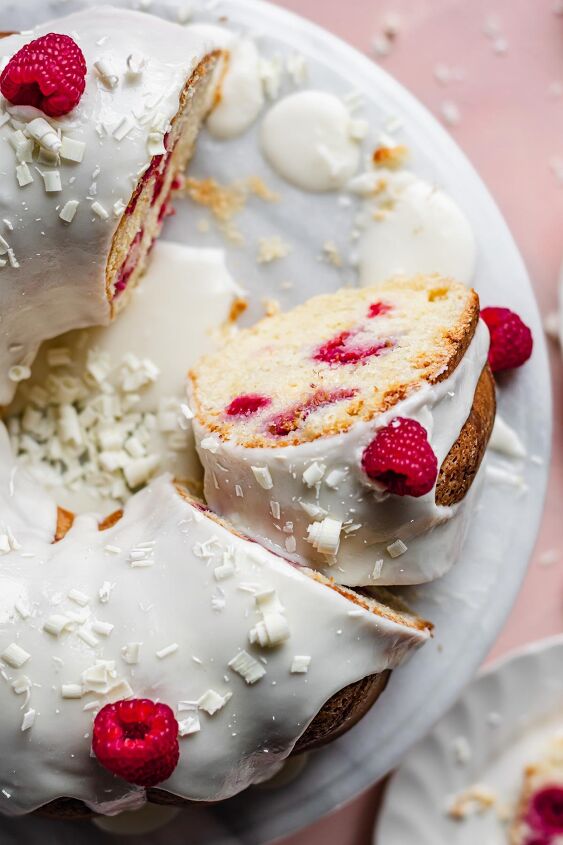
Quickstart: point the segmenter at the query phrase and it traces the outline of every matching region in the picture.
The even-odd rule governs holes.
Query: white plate
[[[410,94],[367,58],[318,27],[261,0],[231,0],[220,3],[194,2],[196,20],[212,21],[225,12],[234,25],[258,34],[263,54],[300,52],[309,60],[311,85],[340,93],[358,90],[366,101],[363,112],[376,133],[390,116],[400,116],[405,124],[400,136],[413,152],[413,170],[446,189],[465,211],[474,229],[479,250],[476,284],[484,303],[513,306],[531,326],[536,340],[532,362],[502,384],[500,407],[537,461],[526,461],[522,471],[530,492],[522,494],[509,486],[487,485],[472,521],[470,536],[456,569],[440,582],[405,593],[418,610],[436,623],[436,638],[408,665],[395,673],[381,702],[345,738],[313,756],[296,782],[276,791],[251,791],[210,811],[195,809],[169,826],[162,841],[189,822],[191,844],[222,845],[229,842],[261,843],[302,827],[361,792],[391,770],[412,744],[419,740],[450,705],[478,667],[498,633],[519,589],[537,532],[545,491],[550,439],[550,391],[543,332],[525,268],[500,213],[479,178],[445,130]],[[335,289],[344,281],[340,272],[317,261],[323,243],[330,238],[347,254],[352,211],[339,205],[335,195],[306,195],[278,181],[257,152],[255,131],[223,145],[203,135],[193,168],[225,182],[246,175],[261,175],[283,198],[278,204],[250,203],[238,222],[251,249],[228,248],[227,260],[236,278],[254,294],[257,315],[261,296],[275,296],[288,306],[320,290]],[[29,27],[31,23],[92,4],[87,0],[3,2],[1,28]],[[202,235],[195,225],[203,213],[185,204],[167,226],[166,237],[199,245],[225,245],[219,235]],[[254,262],[257,237],[280,233],[293,244],[293,252],[283,261],[260,267]],[[48,826],[29,820],[22,822],[0,822],[3,844],[11,841],[8,831],[22,843],[25,831],[36,831],[48,845]],[[174,2],[153,2],[149,9],[174,18]],[[296,284],[291,291],[280,290],[280,282],[289,279]],[[95,841],[96,836],[81,828],[83,842]],[[65,842],[59,829],[56,844]]]
[[[497,797],[500,807],[513,805],[521,788],[523,767],[540,753],[551,736],[563,730],[563,636],[558,636],[534,644],[502,660],[471,683],[461,698],[441,720],[428,736],[411,751],[391,781],[385,796],[374,841],[376,845],[474,845],[478,842],[490,845],[506,845],[506,832],[495,810],[458,822],[448,817],[446,810],[452,797],[476,783],[486,785]],[[456,760],[455,746],[461,737],[472,755],[465,765]]]

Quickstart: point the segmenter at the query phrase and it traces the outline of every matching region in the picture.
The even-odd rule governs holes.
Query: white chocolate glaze
[[[128,501],[123,518],[112,528],[101,533],[94,518],[81,516],[62,542],[51,544],[56,515],[51,499],[28,484],[23,471],[14,469],[4,428],[0,432],[0,501],[4,530],[10,533],[12,550],[3,555],[0,570],[0,656],[14,643],[29,657],[18,669],[8,657],[0,660],[0,745],[3,751],[0,778],[0,812],[24,814],[59,796],[77,797],[104,814],[113,814],[144,802],[144,792],[107,773],[90,754],[93,716],[101,703],[130,696],[147,697],[169,703],[181,721],[193,717],[200,730],[180,737],[180,763],[163,788],[185,798],[204,801],[224,799],[274,772],[327,699],[345,685],[400,663],[410,650],[426,641],[428,632],[374,615],[253,542],[240,538],[180,497],[168,476],[163,476]],[[256,594],[273,589],[277,615],[281,615],[288,630],[275,648],[250,645],[249,635],[268,607]],[[247,651],[256,681],[248,684],[231,666],[240,651]],[[212,716],[203,709],[201,698],[211,689],[225,700]],[[311,657],[307,673],[291,671],[296,654]],[[56,627],[62,615],[70,625],[58,636],[44,629]],[[29,678],[29,692],[15,692],[12,682]],[[34,710],[31,728],[21,730],[24,714]],[[113,626],[103,636],[100,622]],[[94,682],[90,670],[105,676]],[[105,668],[95,661],[113,661]]]
[[[186,29],[154,17],[149,28],[145,14],[101,7],[41,25],[24,35],[14,35],[0,40],[0,62],[40,35],[53,31],[73,35],[85,56],[87,67],[86,89],[77,107],[58,121],[50,119],[51,126],[83,145],[81,162],[61,158],[53,170],[60,174],[61,191],[48,193],[38,169],[48,174],[54,168],[36,161],[28,164],[33,181],[20,188],[16,175],[17,156],[9,140],[15,133],[13,122],[5,122],[0,128],[0,233],[12,253],[3,246],[0,273],[2,324],[0,328],[0,406],[10,402],[17,384],[7,376],[12,365],[30,366],[41,342],[71,329],[109,323],[110,311],[105,288],[106,262],[114,233],[137,182],[152,158],[148,142],[155,118],[164,133],[179,108],[179,96],[196,64],[206,55],[202,38]],[[0,115],[7,114],[24,125],[44,114],[31,107],[15,107],[0,97]],[[145,61],[140,74],[128,74],[127,58],[132,55]],[[59,214],[73,201],[79,202],[71,221],[65,223]],[[95,69],[94,65],[112,70],[111,80]]]
[[[130,355],[149,360],[159,371],[156,380],[140,389],[132,412],[157,416],[147,447],[147,454],[159,456],[158,469],[171,472],[175,477],[199,483],[203,477],[190,426],[180,427],[182,417],[176,413],[177,425],[172,432],[162,430],[158,413],[163,406],[173,408],[186,400],[185,374],[201,354],[212,349],[223,327],[225,331],[233,304],[242,294],[227,270],[223,250],[192,248],[160,240],[154,246],[148,268],[141,284],[132,291],[130,301],[118,320],[107,326],[73,331],[43,344],[33,365],[30,379],[21,384],[14,400],[5,412],[7,418],[18,416],[29,406],[36,386],[49,386],[49,375],[83,379],[89,357],[93,353],[108,357],[113,368],[106,383],[115,389],[121,363]],[[54,474],[39,472],[36,479],[53,495],[59,505],[78,513],[90,510],[106,515],[122,505],[123,499],[106,493],[102,486],[64,474],[60,468]],[[54,368],[49,362],[53,349],[68,350],[71,364]],[[37,464],[37,451],[23,452],[21,461]],[[92,398],[100,391],[95,383]]]
[[[226,66],[217,70],[219,96],[206,121],[207,128],[214,137],[221,140],[227,140],[243,134],[256,120],[264,104],[264,96],[260,70],[260,56],[255,42],[249,37],[239,36],[223,27],[207,24],[193,24],[186,28],[203,39],[208,49],[221,49],[226,51],[228,55]]]
[[[366,197],[365,207],[360,219],[361,234],[358,246],[359,276],[361,286],[369,286],[383,281],[391,276],[438,272],[445,276],[455,278],[467,284],[473,278],[476,259],[475,239],[469,222],[455,201],[442,190],[407,171],[396,172],[385,170],[376,170],[359,176],[350,183],[350,189]],[[374,191],[383,180],[386,188]]]
[[[430,443],[440,466],[457,438],[470,412],[478,381],[487,359],[489,337],[487,327],[480,321],[473,339],[463,359],[449,377],[436,385],[424,384],[405,399],[369,423],[358,422],[348,432],[289,447],[247,448],[215,437],[212,443],[204,439],[210,434],[198,420],[193,420],[196,442],[205,473],[205,496],[211,508],[258,541],[300,563],[313,566],[344,585],[399,585],[426,582],[443,575],[455,563],[464,534],[464,514],[466,502],[449,509],[435,504],[435,490],[420,498],[381,495],[361,470],[361,455],[377,430],[399,416],[415,419],[427,430]],[[322,554],[307,541],[309,525],[328,517],[343,524],[338,551],[333,555]],[[311,467],[320,473],[320,481],[302,475]],[[403,547],[387,549],[397,541],[407,546],[401,555],[392,556]]]
[[[354,129],[356,123],[342,101],[333,94],[315,90],[306,90],[288,95],[273,105],[263,120],[261,131],[261,142],[262,150],[268,162],[280,176],[297,187],[307,191],[330,191],[343,187],[357,170],[360,157],[360,145]]]

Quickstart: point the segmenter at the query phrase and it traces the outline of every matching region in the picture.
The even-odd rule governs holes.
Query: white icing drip
[[[220,94],[219,101],[214,104],[206,122],[207,128],[214,137],[225,140],[241,135],[254,123],[264,105],[264,97],[260,69],[260,56],[254,41],[247,37],[238,36],[223,27],[206,24],[192,24],[187,29],[203,38],[210,49],[224,49],[228,55],[226,66],[218,68],[217,79]]]
[[[95,519],[81,517],[61,542],[50,544],[56,516],[50,498],[27,487],[23,472],[16,473],[16,495],[10,496],[11,457],[4,433],[0,447],[0,502],[3,518],[17,531],[21,549],[7,553],[0,570],[0,652],[16,640],[31,656],[21,670],[6,669],[8,684],[0,680],[0,744],[2,748],[2,783],[10,798],[0,792],[0,810],[8,814],[23,814],[59,796],[75,796],[102,813],[112,814],[143,801],[144,793],[107,773],[89,753],[96,704],[133,694],[167,702],[183,720],[184,702],[197,702],[212,694],[222,699],[222,707],[199,712],[200,730],[180,738],[181,754],[178,767],[163,788],[193,800],[220,800],[273,773],[326,700],[346,684],[400,663],[410,649],[425,641],[427,633],[384,619],[354,605],[355,613],[350,615],[350,601],[254,543],[234,535],[183,500],[165,475],[128,501],[123,518],[111,529],[99,533]],[[264,650],[248,641],[249,630],[258,619],[268,589],[282,605],[291,636],[276,647]],[[32,728],[22,734],[21,700],[10,684],[21,672],[32,681],[29,707],[37,712]],[[214,610],[213,597],[218,589],[210,566],[228,554],[236,561],[236,572],[221,583],[222,606]],[[108,601],[79,607],[67,598],[69,586],[92,598],[106,580],[114,585]],[[69,618],[69,628],[55,638],[43,630],[43,622],[55,612]],[[141,570],[130,565],[130,550],[149,546],[155,563]],[[94,640],[81,636],[94,619],[112,623],[111,635]],[[307,675],[290,671],[296,654],[309,655],[311,665]],[[136,664],[122,659],[123,646],[143,642]],[[257,663],[246,659],[242,678],[227,668],[244,651]],[[82,685],[82,697],[62,697],[61,685]],[[25,620],[14,609],[15,602],[24,597],[33,614]],[[258,659],[266,653],[266,666]]]
[[[179,95],[197,62],[205,55],[202,37],[155,17],[148,28],[145,14],[103,7],[59,19],[22,35],[15,35],[0,40],[0,62],[34,38],[52,31],[73,35],[84,53],[88,69],[86,89],[77,107],[66,116],[50,123],[74,140],[85,144],[80,163],[61,158],[58,164],[63,191],[47,194],[42,180],[31,166],[33,181],[21,189],[16,181],[16,154],[7,140],[14,132],[9,122],[0,127],[0,202],[0,218],[9,218],[14,228],[5,234],[10,248],[10,266],[2,267],[2,325],[0,329],[0,404],[7,404],[14,394],[16,383],[6,377],[11,365],[30,365],[42,340],[79,327],[104,324],[111,318],[105,288],[106,259],[120,218],[110,211],[116,202],[124,209],[140,176],[152,158],[146,145],[151,123],[144,118],[158,110],[165,129],[179,108]],[[94,63],[103,56],[111,60],[120,75],[114,88],[107,88],[94,69]],[[130,80],[126,73],[126,58],[134,52],[151,56],[141,74]],[[31,107],[15,107],[2,100],[1,107],[25,124],[43,114]],[[80,202],[70,223],[60,219],[59,213],[72,199]],[[131,130],[119,141],[116,129],[126,119]]]
[[[489,444],[490,449],[511,458],[522,459],[526,457],[527,453],[524,445],[515,430],[497,413],[494,424]]]
[[[353,179],[350,186],[355,192],[368,196],[361,219],[361,234],[358,246],[360,285],[369,286],[381,282],[394,275],[407,275],[436,272],[468,284],[474,275],[476,256],[475,238],[467,218],[449,195],[435,186],[405,171],[399,173],[383,170],[376,170]],[[369,196],[382,179],[387,187],[373,198]]]
[[[277,102],[264,118],[261,129],[261,140],[262,150],[267,160],[280,176],[297,187],[307,191],[330,191],[344,186],[357,170],[360,156],[360,147],[354,132],[354,121],[343,102],[333,94],[314,90],[306,90],[289,95]]]
[[[64,367],[64,373],[74,377],[83,375],[91,353],[96,350],[100,359],[107,353],[113,369],[107,381],[113,385],[121,362],[130,354],[149,359],[160,371],[157,379],[139,391],[140,400],[134,405],[134,412],[157,414],[157,424],[151,432],[147,452],[159,456],[159,469],[172,472],[177,477],[199,483],[202,477],[201,466],[196,454],[190,422],[184,419],[184,430],[180,428],[180,403],[186,403],[185,373],[201,354],[212,349],[220,326],[227,322],[233,302],[242,294],[229,274],[222,250],[192,248],[160,240],[154,246],[149,266],[141,284],[133,290],[126,308],[116,322],[104,327],[74,331],[43,344],[33,365],[31,378],[23,384],[6,412],[7,417],[23,411],[36,386],[47,386],[49,373],[61,374],[61,369],[50,366],[54,351],[63,350],[71,364]],[[42,484],[56,499],[58,504],[75,512],[94,510],[105,515],[121,505],[122,501],[104,493],[102,488],[65,479],[58,470],[50,474],[42,473]],[[159,405],[170,400],[172,432],[161,432],[158,422]],[[179,448],[171,449],[176,440]]]
[[[464,357],[450,377],[433,386],[425,385],[370,423],[359,422],[346,433],[290,447],[248,448],[224,441],[215,452],[198,448],[205,472],[205,496],[211,508],[231,520],[237,527],[273,549],[303,564],[308,563],[344,585],[397,585],[427,582],[443,574],[456,562],[464,532],[465,505],[447,508],[436,505],[434,489],[422,498],[386,496],[379,493],[361,470],[361,455],[376,431],[398,416],[416,419],[428,430],[431,445],[441,465],[469,415],[476,387],[487,358],[489,338],[486,326],[480,321],[474,337]],[[307,540],[312,518],[321,520],[328,515],[341,522],[343,527],[337,552],[330,556],[319,554]],[[320,480],[314,490],[305,482],[314,463],[325,466],[324,479],[336,470],[340,471],[340,482],[334,487]],[[269,502],[272,497],[280,504],[281,522],[292,522],[292,542],[289,546],[272,516]],[[268,468],[272,483],[271,492],[265,496],[250,467],[257,465]],[[387,548],[399,539],[408,547],[405,552],[393,558]],[[198,421],[193,421],[197,444],[208,434]],[[243,496],[236,496],[235,485],[241,488]]]

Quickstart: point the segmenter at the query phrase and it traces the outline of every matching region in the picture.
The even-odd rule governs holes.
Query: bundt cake
[[[134,12],[99,6],[0,40],[1,89],[0,116],[0,211],[1,226],[0,247],[2,325],[0,329],[0,406],[10,402],[18,381],[24,379],[41,342],[74,328],[106,324],[120,308],[145,267],[146,257],[168,211],[170,192],[191,156],[198,128],[210,104],[208,89],[221,53],[205,51],[203,38],[175,24]],[[68,75],[58,74],[53,56]]]
[[[510,825],[509,838],[510,845],[559,845],[563,840],[563,737],[559,735],[553,738],[539,759],[525,767],[522,787],[514,819]]]
[[[7,436],[2,431],[0,473],[2,517],[0,583],[0,627],[2,784],[0,810],[8,814],[24,814],[64,797],[77,799],[98,812],[111,814],[146,801],[146,785],[188,800],[215,801],[231,796],[265,776],[299,744],[301,749],[327,741],[358,719],[383,687],[386,673],[429,637],[430,625],[399,608],[336,586],[323,576],[290,563],[240,535],[163,476],[128,501],[123,512],[100,527],[93,516],[78,516],[72,524],[12,461]],[[116,732],[105,724],[111,702],[133,707],[148,698],[152,706],[166,706],[175,727],[176,762],[169,771],[151,765],[150,749],[144,748],[144,775],[139,777],[125,747],[117,763],[106,755]],[[137,738],[150,732],[150,718],[138,716],[124,735]]]
[[[442,575],[456,559],[463,533],[462,503],[476,475],[491,431],[495,412],[494,384],[487,363],[489,332],[480,318],[477,293],[439,275],[392,280],[375,288],[343,290],[314,298],[292,310],[266,319],[228,339],[217,352],[204,357],[190,373],[190,393],[198,451],[205,470],[205,494],[208,504],[246,534],[298,562],[312,566],[343,584],[364,586],[420,583]]]
[[[489,336],[475,292],[452,280],[434,275],[393,279],[375,288],[343,289],[224,336],[217,351],[203,356],[189,374],[189,406],[178,396],[187,430],[191,418],[205,477],[205,502],[188,493],[171,474],[153,478],[157,464],[110,491],[123,508],[105,517],[59,508],[40,482],[22,464],[36,431],[48,457],[62,458],[53,432],[64,429],[76,464],[99,466],[75,430],[94,428],[108,468],[149,443],[130,443],[132,432],[122,425],[125,404],[144,426],[138,372],[121,394],[102,366],[95,406],[57,393],[30,382],[21,419],[8,421],[20,462],[12,453],[5,425],[0,425],[0,814],[21,815],[36,811],[56,815],[114,814],[152,802],[170,804],[219,802],[272,775],[288,756],[323,745],[344,733],[364,715],[385,688],[390,672],[430,638],[432,627],[382,587],[418,583],[441,576],[458,556],[471,494],[496,413],[494,385],[488,364]],[[259,56],[250,42],[217,39],[204,27],[185,28],[136,12],[99,7],[0,40],[0,275],[0,406],[7,407],[43,341],[74,329],[106,325],[120,312],[142,273],[193,150],[199,126],[214,105],[210,130],[218,137],[233,137],[253,122],[264,101]],[[46,350],[57,367],[76,364],[69,347]],[[238,110],[231,89],[253,80]],[[139,355],[125,354],[134,371]]]

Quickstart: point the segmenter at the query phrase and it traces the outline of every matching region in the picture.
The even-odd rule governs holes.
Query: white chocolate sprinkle
[[[306,539],[319,553],[329,555],[336,555],[338,551],[340,543],[340,535],[342,528],[342,521],[330,517],[326,517],[320,522],[314,522],[309,525],[307,529],[308,534]]]
[[[81,591],[77,589],[71,589],[67,594],[69,599],[77,604],[82,607],[86,607],[90,602],[90,597]]]
[[[302,477],[303,481],[308,487],[312,487],[316,484],[321,481],[326,470],[326,466],[317,462],[314,462],[304,471]]]
[[[267,673],[262,665],[244,650],[240,650],[235,657],[228,662],[229,667],[243,678],[247,684],[252,685],[262,678]]]
[[[36,711],[32,708],[31,708],[25,712],[24,712],[22,720],[21,729],[22,732],[26,731],[32,728],[35,723],[36,717]]]
[[[83,697],[84,692],[81,684],[73,683],[69,683],[61,685],[61,694],[62,698],[67,699],[79,699]]]
[[[86,146],[84,142],[63,135],[61,146],[59,153],[62,159],[78,163],[82,162]]]
[[[77,633],[78,637],[90,647],[95,648],[99,643],[99,641],[92,631],[86,628],[80,628]]]
[[[98,596],[101,603],[108,603],[111,593],[115,586],[115,585],[108,581],[104,581],[98,592]],[[111,547],[113,552],[119,554],[121,550],[116,547]],[[104,550],[109,551],[109,547],[107,545]]]
[[[105,86],[110,89],[114,89],[118,84],[119,78],[112,64],[110,59],[102,57],[94,62],[94,68],[99,78]]]
[[[51,635],[58,638],[63,632],[74,624],[74,621],[69,617],[62,614],[53,614],[43,623],[43,630]]]
[[[214,454],[220,449],[221,442],[216,435],[209,435],[201,440],[200,445],[201,448],[209,451]]]
[[[12,643],[0,653],[0,660],[2,660],[13,668],[20,668],[27,663],[31,656],[27,651],[16,643]]]
[[[263,489],[268,490],[273,488],[273,483],[270,472],[268,468],[269,467],[251,466],[251,470],[257,482]]]
[[[113,136],[116,140],[121,141],[129,134],[134,127],[135,124],[133,122],[128,116],[124,116],[115,128],[113,132]]]
[[[305,655],[294,655],[291,665],[290,672],[294,674],[304,674],[308,672],[308,669],[311,662],[311,656]]]
[[[114,629],[114,625],[106,621],[98,620],[94,620],[91,627],[94,632],[102,636],[108,637]]]
[[[63,207],[59,214],[60,219],[67,223],[71,223],[74,218],[79,205],[79,201],[75,200],[68,200]]]
[[[173,654],[178,651],[179,647],[178,643],[172,643],[155,652],[158,659],[163,659]]]
[[[26,134],[35,141],[45,150],[52,153],[57,153],[61,150],[62,143],[57,133],[49,123],[44,118],[40,117],[29,122],[26,127]]]
[[[122,658],[127,664],[134,665],[139,663],[140,655],[140,650],[143,643],[137,642],[131,642],[122,647],[121,652]]]
[[[29,184],[33,182],[33,176],[30,169],[26,163],[20,163],[16,168],[16,176],[18,183],[20,187],[24,187]]]
[[[408,547],[402,540],[398,539],[386,547],[389,554],[392,558],[396,558],[402,555],[407,551]]]
[[[110,217],[107,211],[101,203],[97,201],[94,201],[91,206],[92,211],[99,217],[103,220],[106,220]]]
[[[22,365],[13,365],[8,372],[8,376],[11,381],[16,382],[20,382],[28,379],[31,375],[31,370],[28,366]]]
[[[146,64],[146,59],[142,54],[135,52],[129,55],[126,60],[127,69],[127,73],[129,77],[137,78],[142,74]]]
[[[208,689],[197,701],[198,708],[205,711],[211,716],[223,708],[232,696],[232,692],[227,692],[223,695],[212,689]]]
[[[179,734],[182,737],[191,735],[200,731],[201,727],[199,717],[197,713],[193,713],[178,722]]]

